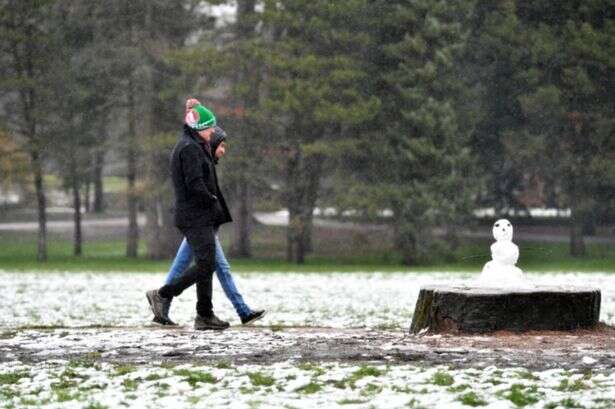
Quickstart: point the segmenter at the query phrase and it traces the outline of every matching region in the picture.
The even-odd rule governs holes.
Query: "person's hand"
[[[200,101],[194,98],[189,98],[186,102],[185,107],[187,113],[194,105],[201,104]]]

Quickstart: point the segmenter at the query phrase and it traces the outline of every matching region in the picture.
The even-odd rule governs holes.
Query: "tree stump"
[[[545,330],[569,330],[594,327],[599,321],[601,297],[600,290],[592,288],[552,287],[541,286],[530,289],[462,287],[444,286],[429,286],[421,288],[416,305],[410,331],[415,334],[425,330],[432,332],[450,332],[483,333],[504,330],[516,331]]]

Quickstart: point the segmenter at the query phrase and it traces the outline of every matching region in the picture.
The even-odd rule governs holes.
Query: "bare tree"
[[[30,0],[5,0],[0,3],[0,44],[2,55],[0,66],[3,82],[1,95],[6,119],[12,134],[20,138],[21,146],[29,154],[37,203],[38,229],[37,261],[47,261],[46,196],[43,176],[46,157],[46,143],[43,133],[46,111],[40,104],[47,84],[45,80],[48,59],[54,52],[49,33],[49,16],[51,2]]]

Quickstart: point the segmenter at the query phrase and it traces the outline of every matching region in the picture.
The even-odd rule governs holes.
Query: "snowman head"
[[[510,222],[506,219],[500,219],[494,223],[492,232],[494,237],[496,241],[511,241],[513,236],[513,228]]]

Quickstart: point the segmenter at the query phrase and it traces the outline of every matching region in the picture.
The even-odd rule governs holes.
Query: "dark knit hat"
[[[214,129],[214,133],[212,135],[210,142],[211,149],[214,154],[216,150],[221,143],[226,140],[227,136],[226,132],[220,127],[215,125]]]
[[[222,142],[226,140],[227,135],[225,131],[219,126],[215,126],[212,136],[210,141],[211,153],[213,157],[214,163],[218,164],[218,159],[216,156],[216,151],[219,146]]]

